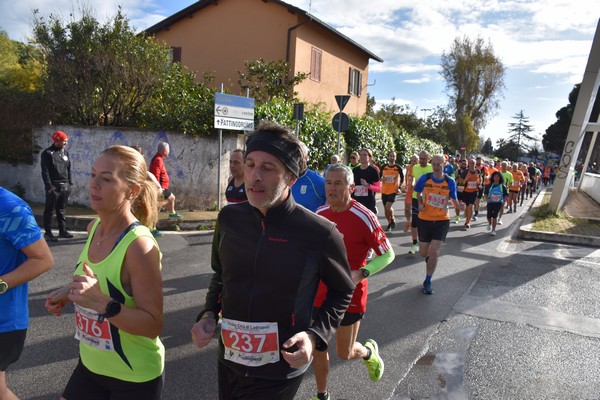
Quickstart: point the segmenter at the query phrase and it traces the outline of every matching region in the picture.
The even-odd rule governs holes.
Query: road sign
[[[350,98],[350,95],[335,95],[335,98],[337,103],[340,110],[341,112],[344,109]]]
[[[255,100],[251,98],[220,93],[215,93],[214,122],[214,127],[217,129],[240,130],[254,130],[254,108]]]
[[[466,146],[463,144],[462,146],[461,144],[460,150],[464,152],[466,150]]]
[[[344,132],[348,130],[349,124],[349,118],[347,114],[343,113],[339,113],[335,114],[332,120],[333,127],[336,131],[340,132]]]

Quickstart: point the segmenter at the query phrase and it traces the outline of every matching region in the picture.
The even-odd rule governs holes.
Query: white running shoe
[[[418,246],[419,248],[418,244],[413,244],[409,250],[409,254],[416,254],[417,250],[418,252]]]
[[[496,231],[494,230],[492,230],[490,234],[492,236],[496,236]]]
[[[497,223],[498,225],[502,225],[502,223],[501,219],[498,219]]]
[[[487,231],[491,231],[492,229],[492,228],[491,224],[488,224],[487,229]]]

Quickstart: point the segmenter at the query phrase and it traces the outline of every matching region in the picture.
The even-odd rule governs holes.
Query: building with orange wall
[[[173,58],[201,77],[204,72],[214,73],[217,86],[221,83],[233,94],[245,95],[238,86],[238,71],[245,71],[244,62],[262,59],[266,61],[287,60],[293,75],[300,72],[309,73],[309,77],[295,87],[299,100],[309,103],[323,103],[328,111],[339,112],[334,95],[351,95],[350,99],[343,112],[362,116],[366,110],[369,59],[384,62],[376,55],[302,9],[278,0],[202,0],[193,4],[147,29],[146,33],[166,42],[172,50]],[[339,18],[343,17],[342,9]]]

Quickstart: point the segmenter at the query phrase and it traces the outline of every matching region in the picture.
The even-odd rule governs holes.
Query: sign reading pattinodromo
[[[254,129],[254,109],[255,99],[251,98],[220,93],[215,93],[214,127],[217,129],[240,130],[249,131]]]

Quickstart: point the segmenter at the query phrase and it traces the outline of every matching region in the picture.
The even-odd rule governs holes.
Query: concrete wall
[[[73,186],[69,202],[89,206],[88,180],[92,165],[99,152],[112,145],[141,145],[148,164],[155,153],[159,142],[164,141],[170,143],[170,155],[164,162],[170,178],[170,186],[177,199],[176,209],[206,209],[214,206],[217,202],[218,135],[199,138],[176,133],[133,130],[121,130],[113,128],[93,127],[47,126],[33,131],[34,146],[44,149],[51,145],[51,134],[57,130],[63,130],[69,137],[68,149],[72,162]],[[40,158],[37,154],[33,165],[22,165],[16,166],[0,162],[0,185],[9,189],[18,183],[25,188],[25,198],[29,201],[43,203],[45,197],[41,175]],[[221,182],[222,204],[225,204],[224,194],[229,174],[229,151],[244,147],[244,136],[236,134],[223,135],[223,155],[221,159]]]
[[[583,179],[581,183],[581,190],[582,190],[591,197],[597,202],[600,203],[600,174],[585,173]]]

